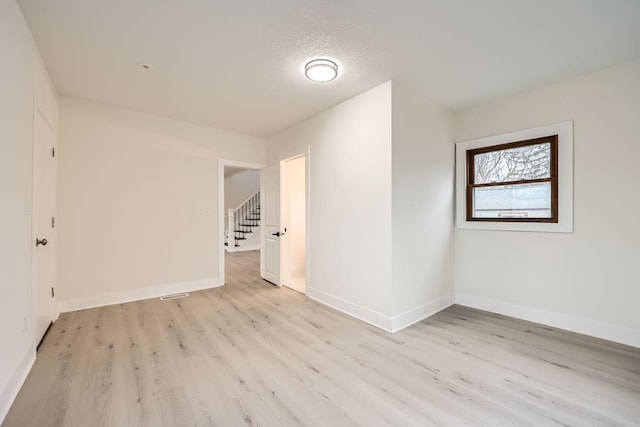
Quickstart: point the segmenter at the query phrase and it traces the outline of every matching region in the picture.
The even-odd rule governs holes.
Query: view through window
[[[467,192],[466,197],[467,221],[558,222],[558,174],[557,157],[558,135],[467,150]]]

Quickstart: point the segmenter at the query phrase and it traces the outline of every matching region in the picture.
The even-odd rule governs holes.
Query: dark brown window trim
[[[466,220],[477,222],[509,222],[532,223],[558,223],[558,134],[545,137],[513,142],[467,150],[466,153],[467,175],[466,196]],[[535,183],[550,182],[551,186],[551,218],[477,218],[473,216],[473,192],[474,188]],[[550,177],[548,178],[500,182],[480,184],[475,184],[475,166],[474,157],[479,154],[490,152],[523,147],[533,145],[543,144],[549,142],[551,155],[550,164]]]

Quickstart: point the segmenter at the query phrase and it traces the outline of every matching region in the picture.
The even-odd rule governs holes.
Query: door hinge
[[[52,147],[52,152],[51,150],[52,154],[52,157],[55,157],[55,147]]]
[[[54,298],[55,296],[55,291],[54,287],[51,287],[51,297]]]
[[[51,220],[51,228],[54,228],[55,226],[55,217],[52,217]]]

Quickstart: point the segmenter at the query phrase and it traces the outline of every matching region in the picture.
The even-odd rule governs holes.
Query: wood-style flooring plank
[[[193,293],[187,298],[165,301],[154,299],[62,314],[44,341],[35,364],[2,426],[456,426],[640,426],[640,349],[455,305],[399,333],[389,334],[311,300],[292,290],[275,287],[259,278],[259,253],[253,252],[226,254],[227,286]]]

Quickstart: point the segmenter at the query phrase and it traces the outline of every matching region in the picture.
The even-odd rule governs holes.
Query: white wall
[[[304,274],[305,270],[305,234],[306,230],[305,221],[305,157],[299,157],[288,162],[289,186],[289,207],[290,209],[288,234],[290,245],[290,269],[292,274],[297,275]]]
[[[574,234],[569,234],[455,230],[455,283],[458,302],[634,345],[640,347],[640,291],[637,264],[640,253],[640,230],[638,226],[640,169],[637,162],[640,157],[640,60],[519,95],[459,111],[455,114],[455,140],[460,141],[569,120],[574,120]]]
[[[228,217],[227,213],[228,209],[236,209],[250,197],[258,191],[260,187],[260,174],[259,170],[243,170],[225,178],[224,183],[224,193],[225,205],[224,209],[225,215],[225,230],[228,230]]]
[[[244,170],[225,178],[225,210],[236,208],[259,190],[260,186],[260,172],[257,170]]]
[[[454,303],[453,270],[453,166],[454,158],[451,111],[408,87],[393,81],[393,161],[392,165],[393,241],[393,329],[397,330],[424,318]]]
[[[391,273],[391,83],[387,82],[268,139],[267,164],[272,165],[279,161],[304,152],[310,147],[309,167],[310,181],[310,222],[307,226],[310,243],[310,278],[306,288],[309,296],[377,325],[387,325],[390,313],[389,298]]]
[[[59,282],[62,311],[148,297],[180,290],[203,288],[221,284],[218,268],[219,251],[218,220],[218,158],[264,163],[265,147],[264,140],[210,128],[69,98],[62,98],[60,115],[59,198]]]
[[[281,228],[286,230],[285,236],[281,240],[283,259],[285,260],[281,274],[284,284],[290,286],[291,282],[291,276],[304,276],[306,261],[306,241],[305,237],[306,229],[305,221],[306,217],[305,209],[306,205],[305,192],[305,168],[306,158],[302,156],[281,163],[282,168],[281,195]]]
[[[2,350],[0,354],[0,424],[4,418],[28,371],[34,360],[35,346],[32,324],[32,149],[34,102],[34,91],[39,103],[46,98],[41,94],[55,91],[42,67],[36,47],[18,6],[14,0],[1,0],[0,5],[0,51],[3,55],[0,70],[0,161],[0,334]],[[49,97],[47,103],[56,104],[55,98]],[[55,109],[55,105],[50,105],[48,109]],[[50,116],[52,123],[56,119]]]

